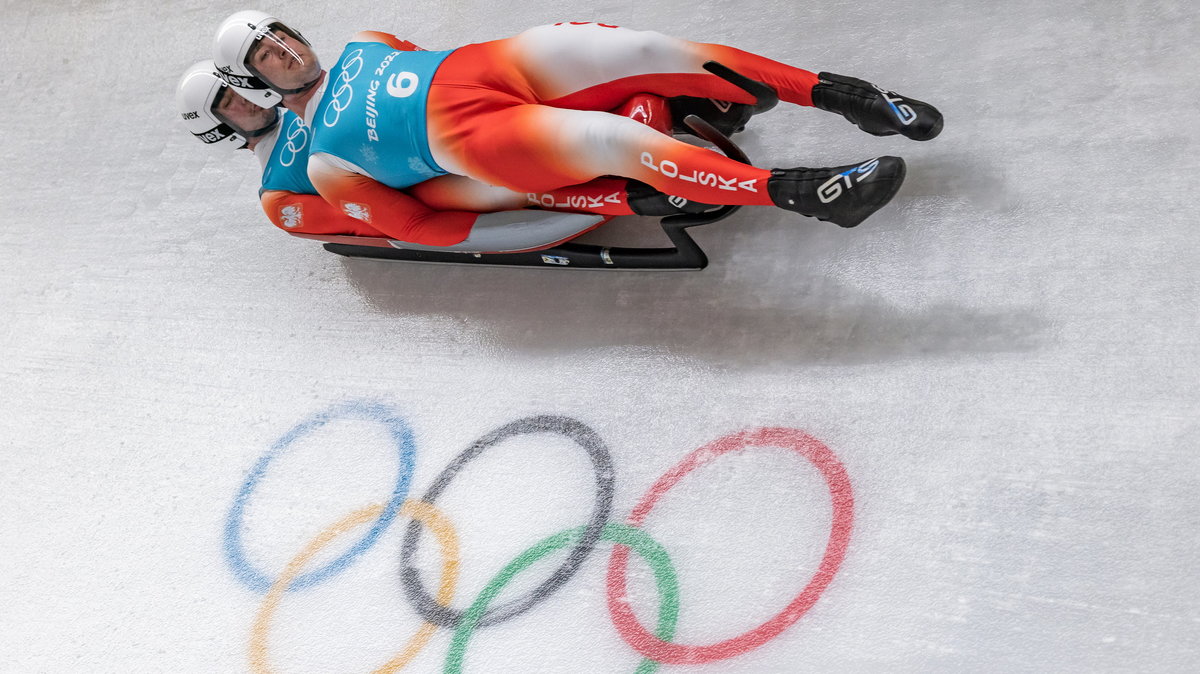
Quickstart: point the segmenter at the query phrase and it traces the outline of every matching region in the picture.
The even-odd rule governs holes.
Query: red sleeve
[[[386,44],[392,48],[404,51],[418,51],[424,49],[406,40],[401,40],[393,34],[375,31],[360,31],[354,35],[351,41],[358,42],[378,42]]]
[[[339,211],[396,240],[431,246],[449,246],[465,241],[478,217],[478,213],[462,211],[437,211],[430,209],[418,200],[401,191],[390,188],[370,178],[332,167],[310,160],[309,177],[325,201]]]
[[[287,232],[313,234],[330,234],[384,237],[382,233],[365,223],[347,216],[331,206],[318,195],[302,194],[284,191],[265,191],[260,198],[262,208],[273,224]]]

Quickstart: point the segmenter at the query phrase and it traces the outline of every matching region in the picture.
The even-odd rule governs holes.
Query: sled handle
[[[746,164],[751,164],[750,160],[741,148],[709,123],[696,115],[689,115],[682,121],[696,136],[714,145],[730,158]],[[661,219],[660,223],[671,239],[678,244],[675,233],[686,235],[681,231],[685,228],[712,223],[727,218],[741,207],[736,205],[726,205],[718,209],[701,213],[672,215]]]
[[[778,105],[779,99],[774,89],[764,83],[751,79],[716,61],[709,61],[703,64],[704,69],[740,88],[755,97],[754,110],[756,115],[769,110]],[[706,121],[695,115],[689,115],[682,121],[696,136],[714,145],[729,157],[746,164],[752,163],[746,154],[735,143]],[[673,233],[683,234],[684,228],[715,222],[728,217],[738,210],[740,206],[724,206],[717,210],[696,214],[683,214],[666,217],[661,220],[661,224],[673,241],[677,238]]]
[[[776,106],[779,101],[778,96],[774,89],[766,84],[745,76],[716,61],[709,61],[703,64],[704,69],[742,89],[757,99],[754,105],[754,114],[765,112]]]

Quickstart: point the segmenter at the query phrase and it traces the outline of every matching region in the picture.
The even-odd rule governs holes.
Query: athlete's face
[[[215,109],[219,115],[232,122],[243,130],[249,132],[258,131],[269,126],[275,121],[277,112],[273,107],[265,109],[251,102],[234,92],[226,86],[220,99],[216,102]]]
[[[291,90],[300,88],[316,79],[320,73],[321,67],[313,49],[308,45],[282,30],[274,29],[263,36],[252,48],[247,58],[247,63],[273,85],[281,90]]]

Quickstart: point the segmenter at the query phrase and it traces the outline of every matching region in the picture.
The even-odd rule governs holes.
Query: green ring
[[[552,536],[531,547],[506,566],[492,579],[466,611],[455,632],[443,671],[447,674],[461,673],[467,642],[490,603],[517,574],[552,552],[576,544],[587,527],[578,527]],[[640,529],[625,524],[609,523],[602,530],[601,540],[629,546],[652,567],[660,600],[660,609],[656,637],[667,642],[673,637],[679,612],[679,593],[677,576],[665,548]],[[646,657],[636,670],[636,674],[650,674],[657,670],[659,663]]]

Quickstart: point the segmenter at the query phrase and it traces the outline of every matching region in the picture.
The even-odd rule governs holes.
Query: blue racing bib
[[[365,170],[370,177],[392,188],[401,189],[447,173],[435,163],[428,144],[426,106],[430,82],[438,67],[452,51],[402,51],[378,42],[352,42],[346,46],[336,67],[330,71],[328,85],[311,123],[314,136],[311,152],[326,153],[349,162]]]
[[[271,153],[264,166],[260,192],[275,190],[304,194],[317,194],[317,191],[307,175],[310,142],[312,135],[311,130],[300,117],[289,111],[282,110],[279,133]]]

